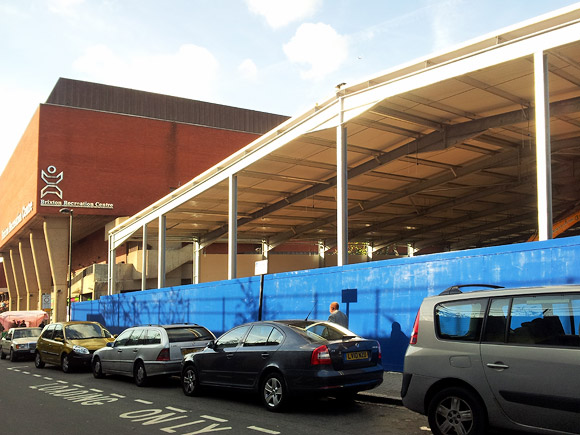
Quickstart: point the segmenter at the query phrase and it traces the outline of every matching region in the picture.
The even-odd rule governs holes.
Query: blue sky
[[[537,16],[576,3],[568,0],[227,0],[0,0],[0,172],[4,168],[38,105],[46,100],[59,77],[90,81],[293,116],[330,96],[338,83],[354,84],[399,65]]]

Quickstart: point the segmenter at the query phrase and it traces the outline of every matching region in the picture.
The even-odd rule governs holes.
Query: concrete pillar
[[[43,232],[35,230],[30,232],[30,242],[35,269],[37,282],[40,295],[52,293],[51,271],[49,261],[45,237]],[[42,304],[39,301],[39,306]]]
[[[67,296],[68,256],[69,228],[69,221],[68,217],[51,217],[44,220],[44,232],[53,285],[52,306],[53,312],[52,321],[65,321],[67,317]]]
[[[18,298],[18,295],[13,272],[12,264],[9,253],[3,253],[3,263],[4,271],[8,287],[9,297],[8,310],[12,311],[16,310]]]
[[[23,271],[22,264],[19,252],[17,249],[11,249],[10,252],[11,261],[17,296],[16,301],[16,310],[26,310],[26,288]]]
[[[36,310],[40,309],[40,300],[38,283],[35,270],[32,250],[29,237],[19,240],[19,251],[21,259],[26,291],[25,301],[23,301],[23,309],[28,310]]]

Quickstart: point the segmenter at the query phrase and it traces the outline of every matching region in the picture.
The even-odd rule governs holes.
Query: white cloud
[[[50,11],[56,14],[69,17],[73,17],[76,16],[76,7],[82,4],[86,0],[48,0],[48,7]]]
[[[180,47],[177,52],[168,54],[137,54],[127,57],[123,57],[104,45],[99,45],[91,47],[79,58],[72,64],[75,70],[84,74],[86,79],[107,84],[195,99],[211,99],[219,70],[219,64],[215,57],[207,49],[191,44],[185,44]]]
[[[257,77],[257,67],[254,62],[250,59],[246,59],[238,66],[238,70],[244,78],[252,80],[255,80]]]
[[[263,16],[266,20],[269,26],[275,29],[283,27],[292,22],[310,17],[322,6],[322,0],[294,0],[290,1],[286,0],[246,0],[247,5],[252,13]]]
[[[282,47],[288,59],[293,63],[309,65],[308,69],[301,71],[301,77],[305,79],[320,79],[329,74],[337,70],[348,57],[349,47],[349,41],[347,37],[339,34],[329,25],[321,23],[307,23],[300,26],[290,41]]]
[[[462,0],[448,0],[448,1],[432,3],[431,12],[431,24],[434,36],[433,41],[433,51],[439,51],[461,42],[457,26],[450,25],[450,23],[460,23],[464,21],[464,17],[462,17],[462,12],[464,8],[462,4]]]

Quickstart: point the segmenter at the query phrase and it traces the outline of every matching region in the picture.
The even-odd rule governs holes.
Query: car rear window
[[[439,304],[435,307],[435,323],[437,331],[437,336],[442,339],[466,341],[479,341],[480,337],[482,323],[487,303],[487,299],[452,301]]]
[[[214,338],[210,332],[204,327],[196,326],[198,327],[170,328],[166,329],[168,335],[168,339],[170,343],[179,342],[198,341],[211,340]]]

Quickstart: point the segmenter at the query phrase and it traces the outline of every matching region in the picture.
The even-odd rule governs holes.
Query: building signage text
[[[113,203],[84,201],[71,201],[63,199],[64,194],[63,191],[59,185],[64,178],[64,171],[57,172],[57,168],[51,164],[46,170],[41,170],[41,174],[40,178],[47,184],[41,189],[40,196],[40,206],[47,207],[87,208],[92,209],[114,209]],[[45,197],[51,195],[53,195],[59,199],[45,199]]]
[[[59,207],[80,208],[103,209],[113,209],[115,205],[111,203],[97,202],[78,201],[58,200],[48,200],[40,199],[40,206],[53,207]]]
[[[12,232],[23,220],[27,216],[32,212],[33,208],[33,203],[31,200],[29,203],[22,207],[21,211],[17,215],[8,225],[5,229],[2,230],[2,239],[6,238],[10,232]]]

